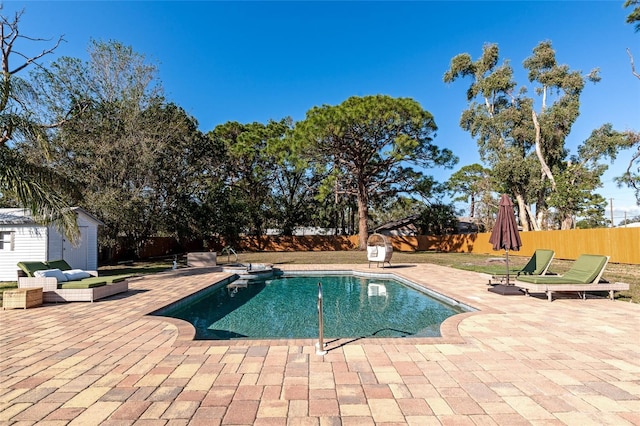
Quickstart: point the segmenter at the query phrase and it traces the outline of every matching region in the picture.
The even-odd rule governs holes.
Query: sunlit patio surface
[[[207,425],[404,425],[518,425],[523,424],[640,425],[640,305],[591,296],[581,301],[576,295],[558,296],[551,304],[545,297],[503,296],[488,292],[487,276],[428,264],[395,266],[383,269],[358,265],[291,265],[280,269],[352,269],[398,274],[479,310],[449,318],[443,325],[441,338],[356,339],[328,340],[327,355],[316,355],[315,340],[192,341],[194,332],[190,324],[147,314],[223,279],[230,274],[202,269],[181,269],[130,281],[130,292],[93,303],[76,302],[0,312],[0,422],[4,424]]]

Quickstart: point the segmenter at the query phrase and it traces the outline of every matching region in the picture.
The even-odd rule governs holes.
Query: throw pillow
[[[52,277],[56,278],[57,282],[64,282],[68,280],[68,279],[62,271],[58,269],[50,269],[48,270],[43,270],[35,271],[34,274],[35,277],[43,278],[48,277]]]
[[[63,271],[63,273],[66,277],[68,281],[72,281],[79,280],[90,277],[91,275],[87,272],[83,270],[79,269],[72,269],[67,271]]]

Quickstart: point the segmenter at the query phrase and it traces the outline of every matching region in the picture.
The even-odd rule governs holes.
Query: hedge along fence
[[[518,252],[510,251],[511,255],[530,257],[536,249],[551,249],[555,251],[555,257],[559,259],[575,260],[581,253],[611,255],[611,263],[640,264],[640,228],[601,228],[581,230],[520,232],[522,246]],[[235,251],[333,251],[356,250],[358,246],[358,235],[353,236],[268,236],[240,238],[238,245],[233,247]],[[430,251],[487,254],[499,256],[504,255],[504,250],[494,251],[489,241],[490,233],[437,236],[421,236],[411,237],[395,236],[389,237],[392,241],[395,250],[408,252],[417,251]],[[158,237],[151,240],[144,248],[141,257],[157,257],[193,251],[221,251],[224,246],[223,242],[209,242],[207,248],[203,248],[202,242],[193,241],[183,246],[176,243],[174,239]]]

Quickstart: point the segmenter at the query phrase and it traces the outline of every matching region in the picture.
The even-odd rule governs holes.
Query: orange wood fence
[[[510,254],[530,257],[537,248],[551,249],[555,251],[555,258],[561,259],[574,260],[582,253],[609,255],[612,263],[640,264],[640,228],[602,228],[598,229],[582,229],[559,231],[547,231],[525,232],[519,233],[523,244],[519,251]],[[464,252],[480,254],[493,254],[500,255],[505,251],[493,251],[492,246],[489,242],[490,233],[441,236],[393,237],[394,248],[403,251],[413,251],[434,250],[446,252]]]
[[[598,229],[581,229],[558,231],[537,231],[519,233],[523,244],[519,251],[509,254],[530,257],[537,248],[554,249],[556,259],[575,260],[581,253],[609,255],[612,263],[640,264],[640,228],[600,228]],[[391,237],[395,249],[401,251],[425,251],[432,250],[444,252],[459,252],[502,255],[505,251],[493,251],[492,246],[489,242],[490,233],[439,236]],[[358,236],[308,236],[304,237],[267,237],[243,239],[243,250],[279,251],[291,251],[352,250],[358,247]]]
[[[523,245],[519,251],[509,254],[530,257],[537,248],[551,249],[555,251],[555,259],[575,260],[582,253],[609,255],[612,263],[640,264],[640,228],[603,228],[581,230],[520,232]],[[234,250],[239,251],[326,251],[355,250],[358,246],[358,235],[354,236],[296,236],[292,237],[274,236],[250,237],[243,238]],[[395,251],[417,251],[461,252],[502,256],[505,251],[493,251],[492,246],[489,242],[490,233],[440,236],[391,237]],[[151,240],[143,251],[142,257],[163,256],[176,253],[202,250],[201,242],[193,242],[187,246],[180,246],[172,238],[156,238]],[[219,252],[223,247],[220,242],[210,243],[208,247]]]

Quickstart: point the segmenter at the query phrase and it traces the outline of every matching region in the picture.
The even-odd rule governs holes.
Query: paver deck
[[[400,275],[480,310],[455,316],[442,325],[442,338],[356,339],[330,342],[327,355],[318,356],[312,340],[264,340],[212,342],[193,341],[193,328],[181,321],[149,316],[150,312],[226,278],[229,274],[203,269],[181,269],[132,281],[129,292],[92,303],[47,304],[33,309],[0,311],[0,424],[208,425],[518,425],[523,424],[640,425],[640,305],[598,298],[580,300],[574,295],[548,302],[545,297],[501,296],[487,291],[487,276],[429,264],[400,265],[375,271]],[[362,265],[285,265],[282,269],[352,269],[374,271]]]

